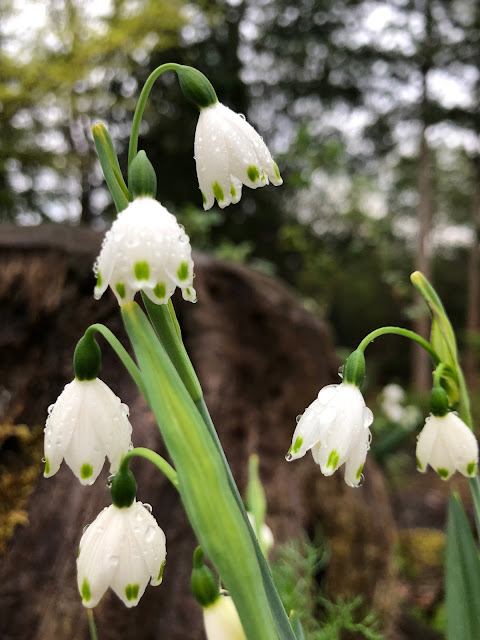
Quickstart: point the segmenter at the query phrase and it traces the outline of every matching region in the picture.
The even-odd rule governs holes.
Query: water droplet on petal
[[[368,442],[368,446],[369,448],[372,441],[372,434],[370,431],[368,434],[367,444]]]
[[[298,424],[300,421],[303,415],[304,414],[300,414],[296,416],[296,423]]]
[[[82,531],[83,535],[87,530],[89,528],[90,524],[88,524],[83,528],[83,533]]]
[[[239,116],[242,120],[246,120],[246,116],[242,113],[237,114],[239,115]]]
[[[46,461],[46,458],[44,457],[42,457],[41,461],[44,465]]]
[[[363,423],[365,428],[367,428],[372,424],[373,420],[373,414],[371,410],[367,407],[363,407]]]
[[[113,555],[109,557],[108,561],[111,567],[117,567],[119,563],[119,559],[118,556]]]
[[[344,364],[338,368],[338,374],[341,379],[343,379],[344,371]]]
[[[155,535],[155,529],[153,526],[149,526],[145,533],[144,538],[145,543],[150,544],[153,542]]]
[[[55,404],[51,404],[51,406],[50,404],[47,410],[48,415],[52,415],[51,414],[55,406]]]
[[[358,483],[358,484],[354,486],[357,488],[362,486],[364,482],[364,477],[363,472],[360,476]]]
[[[152,507],[151,505],[147,503],[143,503],[143,507],[150,513],[152,513]]]
[[[113,480],[115,476],[115,474],[111,474],[113,475],[108,476],[107,481],[106,483],[108,488],[111,488],[113,483]]]
[[[293,456],[292,455],[291,453],[287,453],[285,456],[285,460],[287,461],[291,461]]]

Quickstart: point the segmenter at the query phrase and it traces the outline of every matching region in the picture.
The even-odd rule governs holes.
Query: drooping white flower
[[[264,142],[252,126],[248,124],[243,116],[234,112],[218,102],[201,109],[195,135],[194,149],[199,186],[202,193],[204,210],[212,208],[215,198],[222,209],[232,203],[237,203],[241,197],[242,184],[254,188],[266,185],[270,182],[277,186],[283,183],[277,166]]]
[[[132,428],[128,418],[128,409],[103,381],[97,378],[93,380],[82,380],[74,379],[71,383],[67,384],[55,403],[50,407],[45,429],[44,449],[45,453],[45,477],[50,477],[57,473],[63,458],[83,485],[91,485],[99,475],[107,455],[110,462],[110,471],[113,473],[117,471],[122,458],[131,447],[131,438]]]
[[[204,608],[204,623],[207,640],[247,640],[233,601],[229,595],[220,595],[214,603]]]
[[[428,464],[432,467],[442,479],[447,480],[456,470],[468,477],[476,476],[478,461],[478,444],[474,434],[455,412],[449,412],[442,416],[429,415],[417,441],[416,453],[418,470],[422,472],[426,471]]]
[[[131,301],[137,291],[142,290],[155,304],[166,304],[178,285],[181,289],[184,299],[195,302],[196,295],[193,285],[193,263],[189,238],[173,216],[157,201],[150,197],[138,197],[120,213],[105,237],[100,254],[94,266],[97,282],[94,292],[95,299],[99,299],[110,284],[119,304]]]
[[[321,389],[316,400],[309,406],[299,420],[292,439],[292,444],[285,459],[291,460],[304,456],[307,451],[311,449],[314,460],[320,465],[322,473],[327,476],[335,472],[338,467],[345,463],[345,482],[350,486],[360,486],[362,479],[362,471],[371,440],[371,434],[369,427],[373,420],[373,414],[365,405],[364,399],[358,387],[353,384],[343,382],[338,385],[329,385]]]
[[[274,543],[274,538],[273,533],[270,527],[266,523],[262,523],[260,528],[260,532],[259,543],[262,549],[265,554],[273,547]],[[249,512],[246,513],[248,517],[251,525],[255,532],[255,522],[253,514]]]
[[[135,606],[143,594],[149,581],[154,586],[161,584],[166,555],[166,546],[165,535],[150,512],[141,502],[134,501],[129,507],[119,508],[112,504],[101,512],[92,524],[87,527],[82,536],[77,561],[77,582],[83,605],[89,608],[96,606],[109,585],[127,607]]]

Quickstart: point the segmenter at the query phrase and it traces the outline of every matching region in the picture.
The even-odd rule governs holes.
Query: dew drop
[[[83,534],[86,532],[90,525],[91,524],[87,524],[83,529]]]
[[[46,461],[46,458],[44,457],[42,457],[41,461],[44,465]]]
[[[143,503],[143,507],[150,513],[152,513],[152,507],[151,505],[147,503]]]
[[[373,414],[371,410],[367,407],[363,407],[363,423],[365,428],[367,428],[372,424],[373,420]]]
[[[246,120],[246,116],[242,113],[237,114],[239,115],[239,116],[242,120]]]
[[[116,474],[111,474],[113,475],[108,476],[107,481],[106,483],[108,488],[111,488],[112,486],[115,475]]]
[[[48,415],[52,415],[51,414],[55,406],[55,404],[51,404],[51,406],[50,404],[47,410]]]
[[[364,477],[363,472],[360,476],[358,484],[357,483],[356,488],[361,487],[363,485],[364,481]]]
[[[338,374],[341,379],[343,379],[344,371],[344,365],[341,365],[338,369]]]
[[[291,461],[293,456],[292,455],[291,453],[287,453],[285,456],[285,460],[287,461]]]
[[[155,535],[155,529],[153,526],[149,526],[144,536],[144,540],[147,544],[151,544],[153,542]]]
[[[117,567],[119,563],[119,559],[118,556],[113,555],[111,556],[110,556],[108,560],[111,567]]]
[[[297,424],[299,423],[303,415],[304,414],[300,414],[296,416],[296,420],[295,418]]]

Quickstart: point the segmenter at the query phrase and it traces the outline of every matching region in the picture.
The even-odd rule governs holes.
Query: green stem
[[[96,332],[100,333],[107,341],[116,353],[131,376],[139,389],[146,398],[146,391],[141,372],[131,357],[123,346],[113,333],[104,325],[98,323],[92,325],[86,330],[85,335],[89,333]]]
[[[364,338],[358,346],[358,350],[364,352],[369,343],[376,339],[378,337],[389,334],[398,335],[408,338],[416,342],[427,351],[436,365],[440,364],[440,358],[429,342],[413,331],[393,326],[386,326],[373,331]]]
[[[140,95],[136,108],[133,120],[128,153],[128,168],[136,156],[138,147],[138,139],[141,122],[149,94],[155,82],[161,74],[167,71],[174,71],[180,67],[180,65],[175,63],[167,63],[160,66],[151,73],[144,86]]]
[[[450,367],[444,363],[440,363],[436,368],[433,373],[433,383],[434,387],[437,386],[441,386],[441,381],[444,371]]]
[[[163,458],[155,452],[147,448],[142,447],[138,447],[130,450],[123,458],[119,470],[124,472],[128,469],[128,465],[132,457],[142,457],[153,463],[168,479],[178,491],[178,478],[175,469]]]
[[[106,182],[113,199],[118,213],[123,210],[129,205],[129,194],[118,166],[118,160],[113,149],[113,145],[107,132],[103,125],[97,123],[92,130],[96,149]]]
[[[92,609],[88,609],[87,612],[89,623],[89,628],[91,640],[98,640],[98,635],[94,617],[94,614]]]

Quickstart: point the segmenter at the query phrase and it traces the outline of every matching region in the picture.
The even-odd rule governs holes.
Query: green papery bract
[[[147,399],[156,417],[168,450],[178,474],[179,491],[189,519],[202,548],[214,564],[226,588],[233,598],[248,640],[277,640],[277,633],[264,588],[252,541],[241,512],[229,487],[227,475],[222,460],[202,419],[167,355],[159,343],[153,329],[138,305],[132,301],[121,306],[123,319],[145,381]]]

